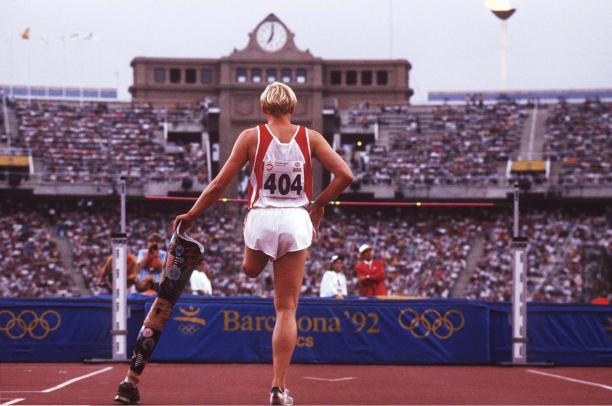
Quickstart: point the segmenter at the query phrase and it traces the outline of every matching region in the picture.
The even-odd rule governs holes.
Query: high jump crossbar
[[[423,202],[419,201],[409,202],[379,201],[350,201],[334,200],[327,205],[336,206],[371,207],[491,207],[508,206],[505,204],[490,202]],[[192,202],[198,199],[195,197],[179,197],[156,195],[145,195],[143,199],[153,201],[181,201]],[[249,201],[245,199],[227,198],[225,197],[218,200],[219,203],[230,204],[245,204]]]

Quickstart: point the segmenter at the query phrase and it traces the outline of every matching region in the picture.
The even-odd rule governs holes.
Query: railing
[[[4,85],[0,84],[0,89],[4,90],[4,95],[19,99],[36,99],[83,100],[106,101],[112,101],[117,99],[118,95],[117,89],[111,88],[93,88],[71,87],[58,87],[36,86],[14,85]]]
[[[9,146],[10,147],[0,147],[0,155],[9,156],[31,156],[31,150],[26,148],[13,148]]]

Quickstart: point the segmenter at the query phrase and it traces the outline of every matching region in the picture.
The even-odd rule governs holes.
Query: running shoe
[[[280,405],[293,406],[293,397],[289,396],[289,392],[286,388],[284,391],[277,387],[272,387],[270,394],[270,405]]]
[[[115,402],[123,404],[140,404],[140,397],[138,388],[133,384],[124,380],[119,386],[116,394],[114,400]]]

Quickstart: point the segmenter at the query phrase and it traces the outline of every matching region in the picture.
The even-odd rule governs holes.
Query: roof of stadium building
[[[101,88],[79,87],[47,86],[8,85],[0,84],[0,90],[4,95],[18,99],[30,99],[67,100],[72,100],[115,101],[118,97],[118,92],[116,88]]]
[[[482,96],[484,101],[496,101],[502,99],[524,100],[537,99],[541,101],[564,99],[569,100],[600,99],[612,99],[612,89],[560,89],[556,90],[523,90],[501,91],[436,91],[428,93],[428,102],[464,102],[470,98]]]

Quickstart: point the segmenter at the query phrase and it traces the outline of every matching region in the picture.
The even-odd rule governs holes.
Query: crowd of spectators
[[[597,215],[556,210],[558,211],[534,212],[521,215],[522,234],[528,237],[529,241],[527,258],[528,262],[527,296],[528,300],[559,302],[574,302],[583,300],[583,288],[586,271],[595,271],[584,254],[587,249],[595,247],[612,254],[612,228],[605,214]],[[470,281],[467,298],[501,301],[511,299],[512,259],[511,251],[512,231],[505,218],[500,217],[488,221],[484,252]]]
[[[2,212],[0,216],[0,297],[72,296],[77,288],[62,263],[62,259],[52,234],[54,230],[52,223],[53,212],[21,210],[13,206],[1,204]]]
[[[326,215],[307,260],[302,294],[318,296],[321,279],[333,255],[343,255],[349,295],[358,295],[358,286],[354,266],[358,259],[357,248],[365,242],[374,248],[374,258],[384,260],[389,295],[449,298],[459,275],[468,268],[467,260],[477,239],[483,240],[484,249],[467,287],[467,299],[509,300],[511,292],[511,230],[506,213],[480,213],[472,212],[432,213],[394,209],[368,212],[367,217],[361,212],[332,207]],[[108,293],[107,289],[96,285],[96,275],[110,254],[110,234],[119,227],[118,214],[98,202],[83,199],[74,207],[63,209],[42,206],[34,209],[8,204],[0,220],[0,296],[63,296],[77,294],[75,284],[65,270],[60,253],[54,241],[58,238],[65,238],[71,250],[73,268],[83,276],[87,292],[95,294]],[[557,302],[584,301],[584,276],[598,271],[590,252],[612,253],[612,228],[605,214],[581,213],[558,209],[523,213],[521,218],[523,234],[529,238],[528,265],[528,299]],[[211,210],[194,224],[189,234],[206,245],[205,260],[214,295],[270,295],[273,275],[268,271],[256,279],[250,279],[241,270],[243,248],[239,210],[229,206],[221,206]],[[158,233],[167,242],[174,214],[139,208],[128,212],[128,252],[135,254],[146,245],[147,235]]]
[[[387,140],[378,144],[369,144],[364,152],[353,151],[351,163],[358,180],[363,184],[385,184],[393,186],[470,185],[486,186],[500,184],[505,162],[518,153],[521,133],[529,110],[512,101],[501,101],[493,104],[473,103],[462,105],[444,105],[429,107],[390,106],[373,108],[369,106],[363,110],[353,110],[349,116],[349,122],[363,123],[367,126],[372,122],[379,122],[379,134],[386,134]]]
[[[74,265],[84,275],[87,286],[94,294],[107,293],[105,288],[96,286],[96,274],[111,252],[111,232],[119,229],[116,213],[103,209],[90,208],[87,215],[80,211],[62,212],[57,226],[65,231],[73,249]],[[190,231],[190,235],[205,245],[207,268],[221,283],[228,274],[233,278],[241,269],[242,247],[236,243],[239,237],[235,234],[237,217],[218,209],[214,209],[201,219]],[[128,252],[135,254],[146,245],[147,236],[153,233],[159,234],[165,241],[169,241],[171,224],[174,219],[171,215],[153,212],[142,212],[131,215],[126,225],[128,236]],[[225,284],[230,285],[230,276]],[[223,292],[223,285],[218,288]]]
[[[344,127],[357,126],[368,132],[377,123],[381,141],[366,146],[365,151],[350,150],[346,155],[361,185],[380,184],[401,187],[443,185],[500,185],[505,179],[503,164],[518,155],[521,133],[530,109],[528,104],[521,105],[511,100],[501,100],[495,103],[483,103],[481,98],[474,96],[461,105],[415,106],[404,105],[380,106],[366,102],[341,113]],[[132,183],[179,181],[188,176],[196,176],[203,182],[207,181],[206,153],[196,144],[183,144],[167,149],[161,136],[163,123],[202,122],[202,106],[177,106],[168,108],[122,103],[102,103],[32,102],[18,101],[14,107],[18,121],[18,136],[12,140],[13,146],[28,148],[43,165],[43,180],[55,182],[86,183],[110,183],[119,174],[127,175]],[[580,104],[562,101],[549,105],[543,156],[560,165],[559,181],[563,186],[612,184],[610,132],[612,125],[612,104],[589,100]],[[0,128],[0,143],[7,140]]]
[[[163,140],[163,123],[194,120],[195,110],[188,107],[163,108],[146,105],[93,103],[78,104],[61,102],[20,102],[15,107],[18,124],[18,137],[13,142],[14,146],[32,149],[33,156],[43,162],[43,181],[96,184],[113,182],[118,175],[126,175],[130,183],[181,181],[184,177],[197,175],[204,178],[207,166],[204,150],[195,144],[185,143],[166,150]]]
[[[345,256],[346,275],[349,294],[358,294],[357,277],[353,270],[358,259],[357,248],[362,244],[367,243],[373,247],[375,258],[384,260],[386,266],[388,293],[392,295],[401,295],[435,297],[449,297],[450,291],[460,272],[465,268],[467,256],[470,250],[470,243],[480,228],[474,217],[460,215],[410,216],[402,212],[377,212],[373,215],[363,216],[363,213],[346,213],[338,209],[329,213],[322,224],[306,265],[307,273],[302,294],[318,295],[319,283],[332,255],[341,254]]]
[[[560,163],[559,184],[569,186],[587,186],[608,185],[612,184],[612,103],[605,103],[598,100],[588,100],[579,104],[562,101],[549,107],[546,128],[544,150],[545,157],[554,162]]]

